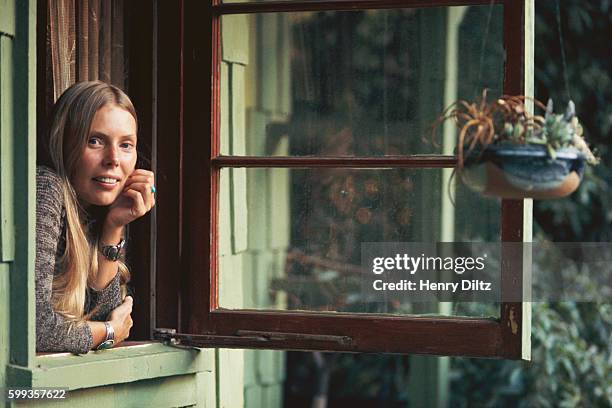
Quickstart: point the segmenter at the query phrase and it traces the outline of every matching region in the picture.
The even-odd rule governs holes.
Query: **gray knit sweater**
[[[36,349],[40,352],[62,352],[87,353],[92,347],[93,340],[91,330],[87,324],[76,324],[67,320],[53,309],[51,301],[53,278],[63,273],[60,260],[65,249],[66,219],[61,190],[61,179],[48,167],[38,166],[36,174],[37,189],[36,226],[36,259],[35,263],[36,279]],[[119,272],[106,288],[100,291],[88,288],[86,293],[85,314],[89,313],[98,305],[98,310],[89,320],[104,321],[109,313],[121,303]]]

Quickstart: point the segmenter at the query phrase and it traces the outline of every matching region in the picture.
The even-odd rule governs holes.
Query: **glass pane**
[[[497,315],[497,306],[468,308],[446,303],[412,303],[394,298],[382,305],[379,300],[367,300],[362,293],[360,270],[362,242],[406,242],[499,241],[500,203],[496,200],[484,200],[478,196],[465,194],[464,187],[457,187],[455,206],[449,195],[448,180],[443,181],[445,169],[333,169],[233,168],[221,170],[220,188],[219,249],[219,303],[222,308],[327,311],[402,314],[409,313],[456,314],[484,316]]]
[[[501,5],[483,6],[354,11],[275,13],[222,16],[221,106],[221,154],[228,155],[276,156],[280,155],[371,156],[453,152],[453,134],[446,137],[448,146],[432,142],[431,127],[445,107],[458,98],[473,98],[480,95],[486,86],[491,97],[501,94],[505,54],[502,40],[503,18]],[[451,125],[447,132],[455,132]]]

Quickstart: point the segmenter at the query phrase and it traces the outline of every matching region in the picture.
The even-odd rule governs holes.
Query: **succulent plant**
[[[550,154],[554,159],[556,150],[563,147],[574,147],[586,156],[587,161],[591,164],[597,164],[598,160],[593,154],[583,138],[583,129],[575,113],[575,106],[572,100],[569,101],[565,114],[555,114],[553,110],[553,101],[549,99],[546,109],[544,125],[540,131],[542,140],[545,140]]]
[[[550,157],[554,159],[558,149],[572,147],[583,153],[590,164],[597,164],[598,160],[590,150],[583,137],[583,130],[576,115],[574,102],[570,101],[564,114],[554,114],[552,99],[545,107],[540,101],[520,95],[516,96],[505,95],[490,103],[486,101],[487,90],[484,90],[480,101],[473,103],[464,100],[460,100],[449,106],[433,125],[433,135],[441,123],[449,119],[454,120],[459,130],[457,149],[459,168],[463,167],[464,158],[475,151],[484,151],[490,144],[537,145],[545,146]],[[525,101],[531,101],[539,108],[545,110],[545,116],[535,115],[529,113],[526,108]]]

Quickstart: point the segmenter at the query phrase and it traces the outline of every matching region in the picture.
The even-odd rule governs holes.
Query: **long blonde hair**
[[[64,272],[54,278],[52,301],[54,309],[71,321],[84,322],[94,311],[84,315],[86,289],[98,272],[98,237],[89,237],[86,213],[80,205],[75,191],[70,180],[74,173],[77,164],[87,143],[92,122],[99,109],[108,104],[119,106],[127,111],[137,120],[136,112],[128,96],[120,89],[112,85],[98,81],[75,83],[63,93],[54,106],[49,133],[49,155],[54,168],[61,179],[63,199],[66,215],[66,248],[61,260]],[[118,263],[121,284],[123,293],[130,277],[129,270],[121,259]]]

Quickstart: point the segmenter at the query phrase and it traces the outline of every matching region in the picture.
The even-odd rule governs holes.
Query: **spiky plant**
[[[551,99],[546,106],[539,101],[522,95],[514,96],[505,95],[492,102],[487,102],[487,90],[484,90],[480,100],[473,103],[463,100],[457,101],[448,107],[434,124],[433,129],[434,138],[438,126],[449,119],[454,121],[459,130],[457,147],[458,165],[460,169],[464,166],[464,159],[477,150],[482,153],[489,145],[500,144],[525,145],[538,145],[545,146],[550,157],[554,159],[558,149],[566,147],[573,147],[585,154],[589,163],[594,164],[598,162],[582,137],[582,129],[576,116],[574,103],[570,101],[565,114],[558,115],[554,113]],[[545,110],[545,116],[535,115],[528,112],[525,105],[525,101],[532,101],[536,107]]]

